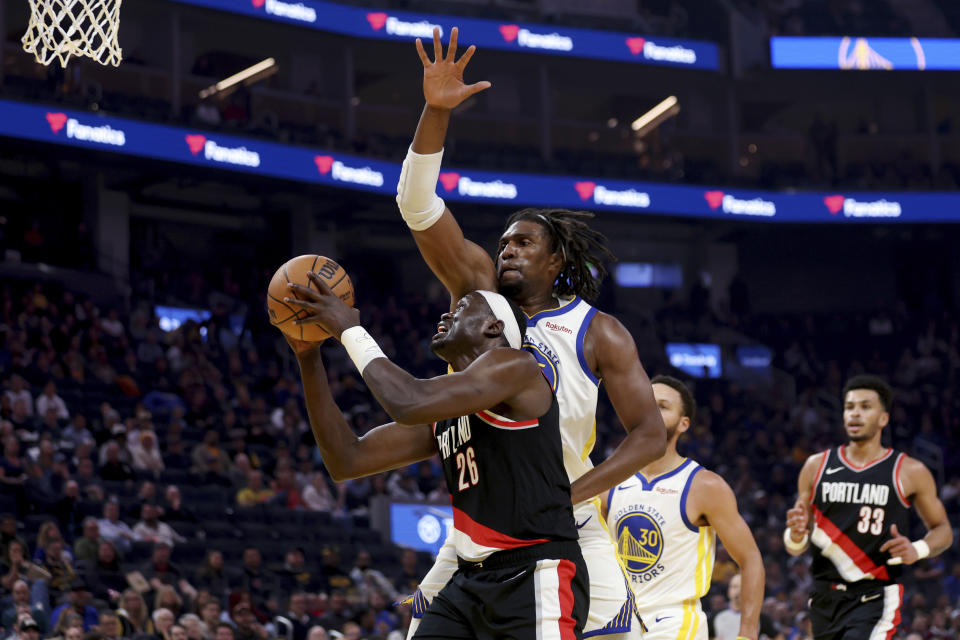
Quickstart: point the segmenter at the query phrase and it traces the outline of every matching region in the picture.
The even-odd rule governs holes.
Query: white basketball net
[[[33,54],[39,63],[49,65],[56,58],[64,68],[71,56],[87,56],[104,65],[118,66],[122,58],[122,52],[118,44],[119,11],[122,0],[29,0],[31,15],[27,31],[22,38],[23,50]]]

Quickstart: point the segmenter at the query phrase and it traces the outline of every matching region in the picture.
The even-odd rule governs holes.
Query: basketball
[[[327,257],[315,255],[302,255],[291,259],[277,269],[269,284],[267,306],[270,322],[286,334],[297,339],[312,342],[320,342],[331,336],[316,324],[296,325],[295,320],[309,315],[305,310],[295,308],[283,301],[287,297],[297,297],[295,292],[288,287],[288,282],[316,289],[315,285],[308,279],[308,273],[312,271],[318,275],[345,304],[354,306],[354,292],[352,282],[344,269],[335,261]]]

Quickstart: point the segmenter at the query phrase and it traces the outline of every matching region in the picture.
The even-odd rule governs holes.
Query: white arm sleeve
[[[411,229],[420,231],[428,228],[438,221],[445,209],[445,203],[436,193],[436,186],[441,166],[443,151],[431,154],[420,154],[413,152],[411,147],[404,161],[397,187],[397,203],[403,218]]]

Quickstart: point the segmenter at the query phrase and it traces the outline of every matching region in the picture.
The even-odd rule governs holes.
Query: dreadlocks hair
[[[551,251],[561,253],[564,263],[554,285],[554,292],[559,296],[577,295],[590,302],[598,297],[600,285],[608,273],[605,262],[617,260],[606,244],[608,239],[601,233],[591,228],[586,222],[595,216],[592,212],[557,209],[526,208],[511,215],[506,224],[506,228],[518,221],[529,221],[537,223],[546,229],[551,241]]]

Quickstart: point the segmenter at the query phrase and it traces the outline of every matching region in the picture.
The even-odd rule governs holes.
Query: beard
[[[667,436],[667,442],[671,442],[677,434],[677,429],[679,424],[679,420],[671,425],[667,425],[665,424]]]

